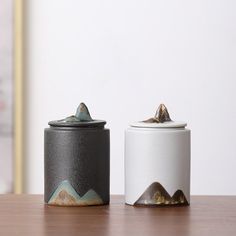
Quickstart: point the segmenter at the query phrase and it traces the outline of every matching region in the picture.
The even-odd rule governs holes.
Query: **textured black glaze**
[[[93,189],[102,199],[104,204],[109,204],[109,196],[110,158],[110,139],[109,130],[102,127],[91,128],[87,127],[51,127],[44,130],[44,156],[45,190],[44,199],[47,204],[51,196],[61,182],[65,180],[68,180],[79,195],[83,196],[88,190]]]

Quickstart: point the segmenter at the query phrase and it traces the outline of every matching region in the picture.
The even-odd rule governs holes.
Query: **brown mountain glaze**
[[[155,182],[150,185],[136,202],[135,204],[167,204],[170,202],[171,198],[167,191],[164,188],[160,183],[156,182]]]
[[[164,104],[160,104],[156,112],[154,117],[144,121],[142,122],[151,123],[162,123],[166,122],[171,121],[171,119],[167,109],[165,105]]]
[[[187,204],[185,203],[189,204],[188,203],[183,192],[181,190],[177,190],[172,197],[172,200],[173,204]]]
[[[182,190],[178,190],[174,193],[172,197],[169,194],[161,184],[157,182],[154,182],[149,186],[141,196],[135,203],[134,205],[164,205],[162,206],[169,205],[187,205],[190,203],[188,203]]]

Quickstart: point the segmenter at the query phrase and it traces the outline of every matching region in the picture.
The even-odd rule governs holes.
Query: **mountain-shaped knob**
[[[142,122],[151,123],[163,123],[168,121],[172,121],[170,117],[167,109],[165,105],[164,104],[160,104],[156,112],[154,117],[144,121]]]
[[[81,121],[93,121],[93,120],[90,115],[89,111],[87,107],[84,103],[80,103],[79,107],[77,108],[76,115],[75,115],[78,120]]]

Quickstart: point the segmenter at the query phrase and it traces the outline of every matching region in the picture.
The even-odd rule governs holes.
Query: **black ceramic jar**
[[[44,196],[45,202],[50,205],[71,206],[104,205],[109,203],[109,186],[110,164],[110,146],[109,129],[104,129],[105,121],[92,119],[85,104],[81,103],[77,110],[76,115],[68,117],[62,120],[54,121],[49,122],[50,127],[45,129],[44,136],[44,154],[45,192]]]

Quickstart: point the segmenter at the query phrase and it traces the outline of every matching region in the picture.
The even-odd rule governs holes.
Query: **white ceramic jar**
[[[185,128],[186,123],[182,122],[178,122],[168,121],[169,122],[159,123],[137,122],[132,124],[125,132],[125,203],[132,205],[185,205],[190,205],[190,130]]]

